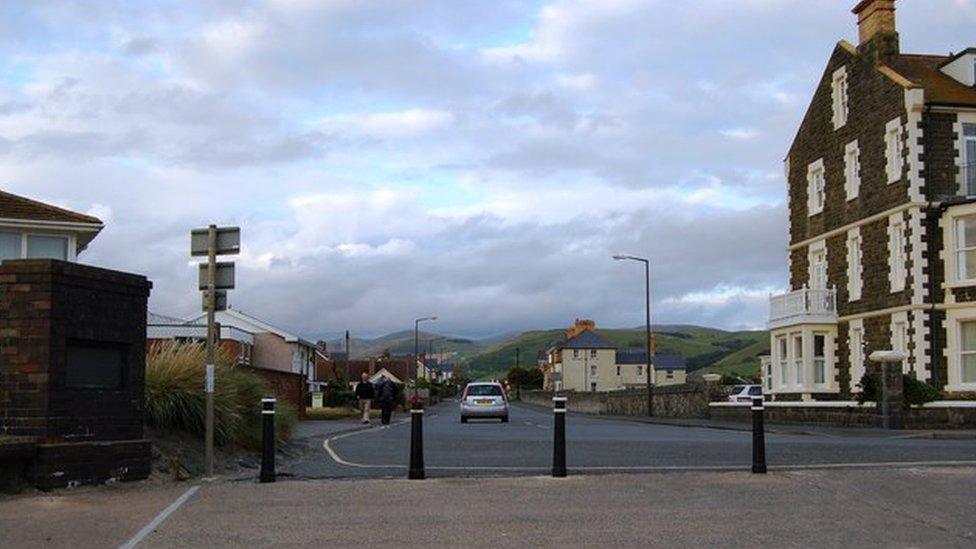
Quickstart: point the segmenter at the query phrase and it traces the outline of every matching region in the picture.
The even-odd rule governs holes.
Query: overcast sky
[[[191,317],[201,303],[188,253],[188,231],[211,222],[241,225],[244,243],[231,305],[309,337],[350,329],[363,337],[411,327],[415,316],[439,315],[434,331],[471,336],[568,325],[576,317],[594,318],[600,326],[635,326],[643,323],[643,272],[638,264],[611,261],[617,251],[653,258],[654,323],[690,323],[727,328],[764,327],[769,293],[786,288],[786,210],[782,160],[836,40],[857,40],[852,0],[572,0],[568,1],[274,0],[248,2],[2,1],[0,9],[0,188],[99,216],[108,226],[82,256],[83,262],[145,274],[155,283],[150,309],[168,315]],[[898,11],[903,51],[941,53],[976,45],[976,0],[901,0]]]

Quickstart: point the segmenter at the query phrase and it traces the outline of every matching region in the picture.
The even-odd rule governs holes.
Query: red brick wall
[[[289,406],[299,413],[300,417],[305,417],[308,395],[307,382],[304,375],[252,367],[248,370],[255,373],[271,386],[279,405],[284,404]]]

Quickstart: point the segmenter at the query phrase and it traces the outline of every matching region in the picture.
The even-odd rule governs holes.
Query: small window
[[[674,374],[672,370],[667,370],[666,373],[666,378],[668,379],[672,379],[674,378]]]
[[[596,358],[597,356],[597,351],[596,349],[592,349],[591,351],[590,349],[590,357],[592,358]]]
[[[846,197],[848,201],[855,199],[859,196],[860,176],[860,158],[858,141],[854,140],[845,147],[845,187]]]
[[[580,354],[578,349],[574,349],[573,352],[573,358],[579,358]]]
[[[66,261],[68,258],[68,238],[56,236],[27,235],[27,252],[26,257],[32,259],[56,259]]]
[[[885,138],[886,172],[889,185],[890,184],[901,180],[903,168],[903,153],[904,147],[903,138],[903,132],[900,119],[895,119],[887,124]]]
[[[960,322],[960,342],[961,383],[976,383],[976,321]]]
[[[621,374],[621,367],[619,366],[618,365],[616,369],[617,371],[617,376],[620,376]]]
[[[976,280],[976,216],[968,216],[956,219],[956,272],[957,280],[961,281]]]
[[[808,190],[808,215],[811,216],[822,212],[825,204],[825,189],[826,183],[824,165],[822,159],[809,165],[807,174]]]
[[[900,218],[900,214],[896,214],[889,219],[889,279],[891,292],[899,292],[905,290],[906,279],[907,275],[906,268],[906,263],[907,259],[905,246],[904,223]]]
[[[642,366],[638,366],[637,369],[637,376],[639,377],[643,376],[643,368]]]
[[[861,300],[863,283],[862,250],[860,232],[858,227],[848,232],[847,245],[847,279],[848,299],[851,301]]]
[[[0,232],[0,261],[10,259],[22,259],[22,236],[20,233],[4,232]]]
[[[597,366],[595,365],[591,365],[590,370],[591,377],[592,376],[596,376],[597,374]]]
[[[838,129],[846,124],[849,112],[849,98],[846,67],[842,67],[833,73],[832,86],[832,119],[834,130]]]

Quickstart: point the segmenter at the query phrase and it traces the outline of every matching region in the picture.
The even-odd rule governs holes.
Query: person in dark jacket
[[[355,392],[358,399],[360,409],[362,413],[362,423],[366,424],[370,424],[370,412],[372,400],[377,396],[373,385],[369,380],[369,376],[366,372],[362,372],[361,381],[356,387]]]
[[[390,423],[395,399],[396,389],[394,384],[384,376],[382,376],[378,385],[377,393],[378,397],[377,399],[382,411],[381,417],[383,425],[389,425]]]

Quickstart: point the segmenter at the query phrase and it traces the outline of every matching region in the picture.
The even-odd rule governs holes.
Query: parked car
[[[751,402],[753,397],[762,395],[763,394],[761,385],[737,385],[732,387],[732,391],[727,399],[732,402]]]
[[[509,416],[509,405],[506,393],[502,385],[497,382],[472,382],[465,387],[460,400],[460,418],[462,423],[467,423],[469,418],[497,418],[504,422],[508,422]]]

